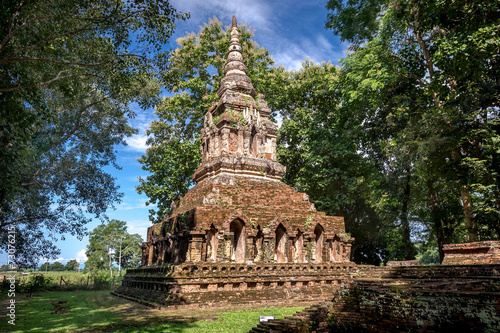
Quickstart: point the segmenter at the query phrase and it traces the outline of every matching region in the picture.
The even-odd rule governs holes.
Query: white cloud
[[[116,206],[116,211],[123,211],[135,209],[143,209],[147,208],[150,209],[156,207],[156,205],[151,204],[147,206],[146,203],[149,199],[142,198],[141,199],[137,199],[134,203],[131,204],[127,202],[123,202]]]
[[[75,258],[78,262],[82,262],[87,261],[88,258],[87,257],[85,251],[85,249],[83,249],[78,252],[77,251],[76,258]]]
[[[334,64],[338,63],[339,59],[345,56],[344,51],[336,49],[324,35],[318,34],[314,39],[306,38],[301,39],[298,44],[296,44],[284,38],[280,39],[278,44],[274,44],[274,50],[270,49],[271,54],[273,54],[275,60],[278,65],[282,65],[289,70],[298,70],[302,68],[302,64],[306,58],[316,63],[326,62],[330,61]]]
[[[42,264],[46,263],[47,262],[52,263],[56,262],[60,262],[61,264],[65,264],[71,260],[76,260],[79,262],[87,261],[87,257],[85,253],[85,249],[83,249],[76,253],[76,257],[74,258],[68,259],[61,257],[58,258],[54,260],[53,259],[49,260],[46,258],[39,258],[39,263]]]
[[[191,28],[195,28],[205,22],[215,14],[219,20],[223,21],[224,25],[230,25],[233,14],[237,16],[239,23],[248,22],[250,26],[266,30],[269,28],[273,10],[266,2],[259,0],[247,1],[249,0],[210,0],[198,1],[172,0],[171,3],[173,7],[182,12],[190,12],[191,18],[188,24]]]
[[[138,234],[144,239],[142,240],[146,240],[147,236],[147,227],[148,229],[152,225],[151,221],[147,220],[131,220],[127,222],[128,228],[128,230],[127,230],[129,234]]]
[[[133,150],[138,151],[145,153],[148,147],[146,143],[148,137],[144,134],[137,134],[132,136],[126,140],[127,144],[127,147]]]

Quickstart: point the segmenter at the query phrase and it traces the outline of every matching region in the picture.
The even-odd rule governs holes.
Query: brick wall
[[[443,246],[444,255],[445,255],[442,265],[462,265],[485,264],[500,264],[500,241],[484,241],[480,242],[476,242],[459,244],[448,244]]]
[[[115,294],[157,307],[168,306],[197,307],[209,304],[242,303],[272,303],[278,300],[288,300],[292,302],[315,301],[331,297],[332,293],[340,288],[352,274],[357,273],[357,269],[353,263],[299,264],[257,264],[253,265],[217,263],[190,264],[186,264],[155,267],[146,267],[128,270],[121,287],[116,290]]]
[[[351,277],[345,280],[341,287],[334,291],[330,301],[308,309],[291,317],[259,325],[250,332],[434,332],[499,332],[500,322],[500,265],[477,265],[471,266],[462,265],[456,266],[377,267],[369,266],[360,266],[349,271]]]
[[[261,181],[243,178],[215,177],[198,184],[176,203],[170,216],[163,222],[149,228],[147,242],[143,246],[143,265],[170,263],[213,261],[218,262],[303,262],[312,263],[349,261],[352,238],[346,233],[343,218],[328,216],[322,212],[317,212],[306,194],[298,192],[280,181]],[[241,248],[235,246],[238,236],[233,227],[234,223],[238,224],[241,231]],[[215,255],[211,255],[213,246],[217,247]],[[241,254],[235,257],[234,252]],[[214,239],[209,240],[208,235]]]

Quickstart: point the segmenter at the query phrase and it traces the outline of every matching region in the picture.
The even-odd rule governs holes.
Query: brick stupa
[[[120,292],[125,295],[140,297],[142,289],[183,292],[227,290],[219,273],[227,268],[229,272],[235,264],[247,266],[239,269],[246,276],[238,278],[238,290],[245,290],[257,282],[250,272],[255,265],[293,264],[324,265],[324,274],[331,274],[330,268],[343,264],[350,265],[350,249],[353,239],[346,233],[343,217],[332,217],[317,211],[305,193],[300,193],[280,180],[287,169],[276,160],[276,138],[277,126],[269,118],[271,112],[262,94],[257,94],[247,74],[242,55],[236,18],[233,17],[229,50],[225,73],[218,91],[219,102],[212,104],[205,117],[201,137],[201,148],[202,162],[192,177],[197,184],[187,192],[185,196],[172,204],[172,210],[163,222],[153,225],[148,229],[147,242],[142,245],[142,268],[128,272]],[[313,278],[292,268],[277,281],[267,283],[290,287],[292,280],[299,281],[306,276],[307,283],[292,284],[297,287],[314,286],[314,279],[325,282],[326,275]],[[144,275],[153,272],[168,273],[147,284]],[[216,276],[204,275],[204,279],[195,279],[197,273],[209,266],[206,273],[217,270]],[[184,278],[172,276],[172,272],[184,272],[189,265],[189,283]],[[156,293],[156,301],[163,303],[166,293]],[[233,276],[227,283],[235,282]]]

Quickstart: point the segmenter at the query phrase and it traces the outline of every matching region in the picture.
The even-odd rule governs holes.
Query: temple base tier
[[[190,264],[186,263],[178,265],[164,265],[156,267],[147,267],[128,270],[121,286],[115,291],[114,295],[138,302],[156,308],[198,307],[214,305],[219,306],[227,304],[272,303],[284,301],[292,301],[294,305],[303,302],[318,302],[319,300],[331,298],[334,292],[340,289],[349,275],[350,270],[357,269],[353,263],[297,264],[216,264],[203,263],[199,264]]]

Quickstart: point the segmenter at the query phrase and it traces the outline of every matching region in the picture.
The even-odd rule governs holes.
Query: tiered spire
[[[254,97],[257,95],[249,77],[246,75],[247,71],[246,67],[243,62],[243,57],[241,51],[241,46],[239,40],[239,35],[237,23],[235,14],[233,15],[231,31],[231,36],[227,63],[224,69],[225,73],[225,77],[221,80],[221,84],[218,92],[218,96],[221,97],[227,89],[248,94]]]
[[[247,69],[243,61],[236,17],[233,16],[227,62],[224,69],[225,75],[222,79],[218,93],[219,101],[212,104],[205,117],[205,121],[200,138],[202,143],[201,147],[202,163],[193,176],[196,182],[219,175],[240,176],[264,179],[280,180],[285,171],[284,167],[276,161],[276,135],[277,127],[269,118],[271,112],[262,94],[257,94],[247,73]]]

